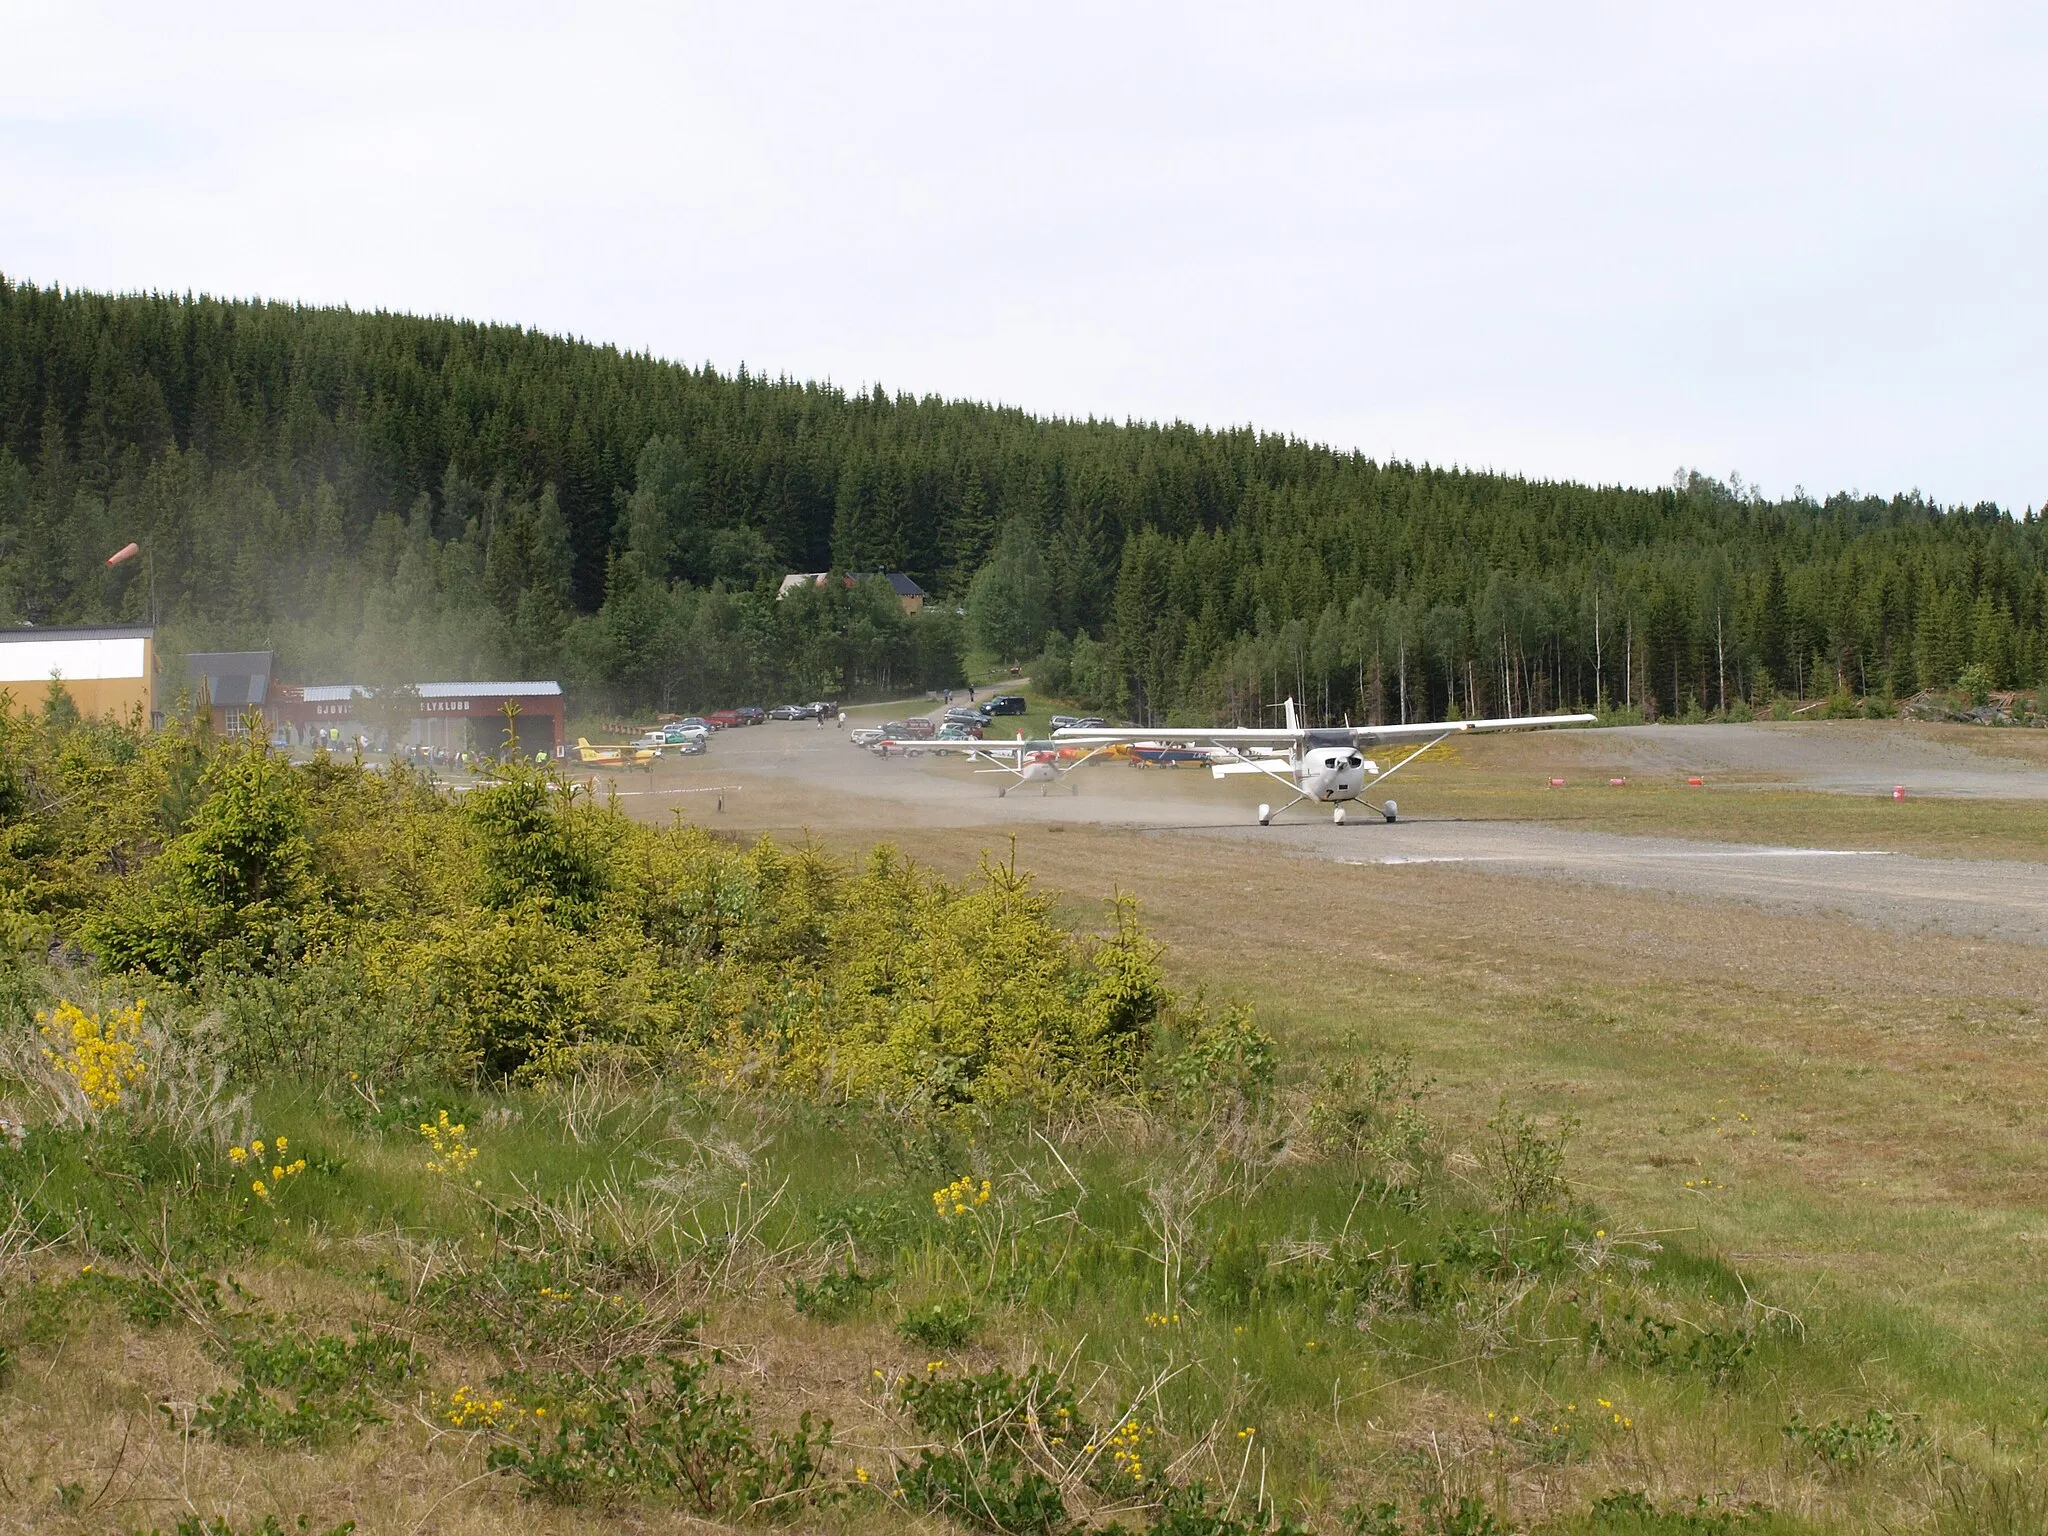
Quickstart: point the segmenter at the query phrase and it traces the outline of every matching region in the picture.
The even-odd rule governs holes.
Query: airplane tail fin
[[[1291,696],[1286,699],[1284,704],[1285,712],[1286,729],[1292,732],[1300,729],[1297,707]]]

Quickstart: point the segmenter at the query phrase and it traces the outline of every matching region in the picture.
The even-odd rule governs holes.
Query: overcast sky
[[[2048,499],[2048,5],[1678,4],[996,5],[463,6],[350,4],[298,21],[283,6],[0,5],[0,272],[41,283],[275,297],[520,322],[692,362],[1013,403],[1041,413],[1255,424],[1389,457],[1607,482],[1662,483],[1681,465],[1787,492],[1851,488],[2025,507]]]

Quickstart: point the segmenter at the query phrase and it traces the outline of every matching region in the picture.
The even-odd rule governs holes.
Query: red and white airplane
[[[1398,804],[1390,798],[1376,804],[1365,796],[1431,747],[1453,736],[1469,733],[1592,724],[1597,717],[1587,713],[1374,726],[1302,727],[1293,699],[1285,701],[1286,726],[1276,729],[1255,727],[1114,729],[1066,728],[1053,733],[1060,743],[1101,749],[1119,744],[1178,745],[1208,751],[1214,777],[1262,773],[1294,792],[1292,799],[1277,807],[1262,803],[1258,808],[1258,824],[1269,825],[1274,815],[1306,800],[1333,805],[1335,822],[1344,823],[1347,803],[1365,804],[1389,822],[1397,820]],[[1375,747],[1412,742],[1423,744],[1383,770],[1367,753]]]

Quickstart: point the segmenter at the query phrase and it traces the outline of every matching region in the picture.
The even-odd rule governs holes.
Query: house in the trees
[[[924,604],[927,594],[911,577],[900,571],[887,572],[848,572],[843,577],[844,586],[850,588],[862,581],[879,578],[889,583],[905,614],[917,613]],[[785,574],[778,590],[778,601],[791,591],[806,586],[825,586],[830,579],[829,571]]]

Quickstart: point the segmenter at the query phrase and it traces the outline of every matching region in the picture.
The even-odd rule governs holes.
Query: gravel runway
[[[1046,796],[1029,787],[998,799],[999,777],[938,756],[886,761],[852,747],[838,729],[777,723],[719,734],[706,756],[665,763],[652,775],[618,774],[620,792],[635,815],[664,819],[673,808],[703,809],[702,800],[677,791],[709,784],[744,783],[747,791],[730,799],[727,826],[857,830],[915,846],[918,828],[1121,826],[1138,835],[1132,859],[1157,835],[1214,840],[1234,856],[1255,846],[1386,870],[1391,879],[1410,864],[1469,870],[1474,880],[1509,874],[1791,913],[1835,915],[1883,929],[2048,945],[2048,865],[2021,861],[1959,860],[1814,847],[1762,846],[1585,831],[1526,822],[1407,819],[1391,826],[1362,812],[1340,828],[1322,813],[1261,828],[1251,822],[1257,786],[1217,783],[1205,774],[1091,765]],[[1930,795],[1945,781],[1960,795],[2048,796],[2048,759],[1996,756],[1939,735],[1884,724],[1687,727],[1533,735],[1513,739],[1524,755],[1554,754],[1561,768],[1625,762],[1638,771],[1736,772],[1799,788],[1871,787],[1906,780]]]

